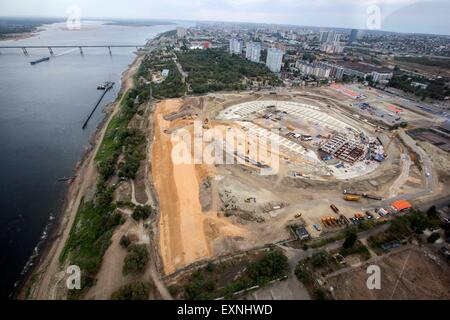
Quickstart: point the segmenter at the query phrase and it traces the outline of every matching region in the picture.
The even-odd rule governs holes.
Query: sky
[[[76,5],[80,10],[82,19],[94,18],[161,19],[201,21],[226,21],[268,23],[286,24],[325,27],[336,27],[366,29],[379,29],[387,31],[429,33],[450,35],[450,0],[156,0],[15,0],[0,0],[0,16],[32,16],[67,17],[69,8]]]

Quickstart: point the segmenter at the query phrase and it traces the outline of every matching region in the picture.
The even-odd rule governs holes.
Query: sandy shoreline
[[[6,34],[2,36],[5,38],[0,38],[0,42],[3,41],[16,41],[23,40],[37,36],[40,32],[44,30],[45,29],[39,28],[35,30],[30,32],[18,33]]]
[[[95,161],[95,156],[100,146],[107,128],[111,120],[119,110],[120,103],[124,95],[122,93],[129,89],[133,84],[133,75],[140,63],[142,56],[136,56],[134,60],[122,74],[122,82],[120,91],[118,95],[118,99],[104,108],[107,113],[102,121],[98,124],[97,129],[90,140],[90,146],[76,165],[74,171],[75,178],[70,185],[67,191],[61,213],[54,225],[50,236],[44,245],[41,255],[35,263],[34,268],[30,270],[17,293],[17,299],[59,299],[56,295],[56,287],[59,281],[58,274],[60,274],[59,261],[59,257],[67,239],[78,211],[79,206],[83,197],[91,188],[95,187],[97,175]],[[29,285],[32,288],[30,296],[26,298],[26,292]],[[38,279],[32,282],[33,277]]]

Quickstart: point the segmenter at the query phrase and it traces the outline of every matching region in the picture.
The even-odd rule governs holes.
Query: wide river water
[[[121,85],[121,76],[135,57],[134,48],[113,48],[111,57],[107,48],[85,48],[82,56],[78,49],[53,49],[55,56],[48,61],[31,66],[29,62],[49,55],[48,49],[28,49],[29,55],[25,56],[20,49],[2,49],[0,56],[0,262],[0,299],[7,298],[14,289],[14,285],[20,279],[26,264],[45,238],[48,231],[49,222],[59,215],[67,188],[65,183],[58,182],[59,178],[72,175],[76,165],[89,145],[89,140],[104,116],[103,107],[115,99]],[[84,21],[81,30],[75,31],[66,30],[64,23],[47,25],[34,37],[17,41],[0,41],[0,46],[13,45],[71,45],[144,44],[159,33],[174,29],[177,25],[166,25],[143,27],[114,26],[95,21]],[[95,87],[106,81],[115,81],[114,89],[107,94],[84,131],[80,128],[101,93]]]

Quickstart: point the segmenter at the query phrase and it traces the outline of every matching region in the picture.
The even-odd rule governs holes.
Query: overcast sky
[[[119,18],[160,19],[198,20],[229,21],[274,23],[329,27],[341,27],[367,29],[367,22],[374,13],[372,5],[377,5],[380,9],[381,15],[380,24],[382,30],[427,33],[450,34],[450,0],[296,0],[145,0],[0,0],[0,16],[67,16],[66,10],[74,4],[81,9],[81,14],[84,19],[94,17]]]

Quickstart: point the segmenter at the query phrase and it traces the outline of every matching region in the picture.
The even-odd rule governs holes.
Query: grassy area
[[[450,59],[448,58],[426,57],[395,57],[395,60],[398,61],[408,63],[420,64],[420,65],[437,67],[450,69]]]
[[[128,124],[137,112],[139,104],[135,102],[136,97],[141,98],[139,91],[132,89],[126,93],[120,102],[120,111],[113,118],[110,122],[106,130],[105,135],[95,159],[97,164],[97,168],[100,175],[101,181],[106,181],[116,172],[119,156],[124,152],[124,162],[119,164],[119,176],[134,179],[140,163],[143,158],[143,150],[142,146],[145,142],[145,138],[141,131],[137,129],[128,128]]]
[[[137,282],[129,284],[123,286],[118,290],[112,294],[111,299],[114,300],[124,300],[128,301],[133,300],[147,300],[149,296],[150,292],[152,288],[152,284],[148,282]]]
[[[111,120],[108,126],[100,147],[95,157],[97,163],[106,161],[116,153],[120,150],[121,146],[117,138],[116,134],[120,129],[125,127],[128,123],[125,117],[123,117],[120,111]],[[120,104],[119,108],[123,109],[125,105],[129,100],[129,95],[127,91],[123,95],[119,103]]]
[[[227,262],[216,265],[211,263],[204,268],[192,273],[186,281],[178,286],[171,288],[172,293],[183,299],[194,300],[212,299],[224,296],[226,298],[232,298],[235,292],[257,285],[263,286],[272,280],[280,278],[286,275],[288,267],[287,259],[281,251],[276,250],[268,252],[254,260],[245,259],[241,261],[231,262]]]
[[[247,88],[252,81],[258,81],[263,85],[275,85],[280,84],[280,80],[263,64],[251,62],[237,55],[231,55],[223,49],[209,49],[207,50],[188,50],[183,52],[177,53],[177,57],[183,68],[189,75],[188,80],[194,93],[202,93],[225,90],[243,90]]]
[[[335,264],[329,255],[326,251],[320,251],[315,253],[312,257],[304,260],[300,260],[295,269],[295,274],[298,280],[303,283],[306,289],[311,297],[316,300],[323,300],[331,298],[328,293],[324,291],[321,287],[315,280],[318,276],[332,272]]]
[[[117,161],[122,152],[125,152],[124,162],[120,164],[120,173],[127,177],[133,177],[139,166],[140,154],[140,146],[145,140],[142,134],[138,130],[128,128],[128,124],[138,110],[138,104],[134,102],[139,95],[139,91],[133,88],[124,93],[119,102],[119,111],[111,120],[108,126],[95,159],[100,176],[97,182],[97,188],[94,200],[81,203],[67,241],[59,258],[61,264],[68,262],[80,267],[82,274],[81,284],[83,290],[94,285],[95,276],[100,268],[104,254],[111,242],[111,238],[116,227],[124,222],[122,215],[116,211],[117,205],[113,203],[113,194],[115,187],[109,187],[107,181],[115,172],[117,168]],[[69,291],[69,298],[78,298],[84,290]]]
[[[378,252],[382,252],[379,249],[382,244],[388,243],[396,240],[401,241],[409,238],[415,234],[421,234],[427,228],[435,228],[440,225],[440,221],[436,211],[431,209],[426,213],[416,210],[412,210],[404,215],[392,220],[391,224],[388,230],[380,234],[370,237],[368,240],[369,245]]]
[[[406,75],[395,75],[390,81],[390,86],[401,90],[407,92],[415,94],[423,99],[428,98],[442,100],[446,97],[450,95],[450,89],[448,85],[448,79],[441,78],[439,79],[430,80],[423,77]],[[424,89],[417,87],[411,86],[411,82],[417,82],[426,84],[428,88]]]
[[[340,252],[339,253],[344,257],[346,257],[352,255],[358,255],[363,261],[367,260],[371,258],[371,255],[367,247],[360,242],[361,241],[357,241],[349,248],[342,248]]]
[[[103,202],[96,203],[90,202],[81,204],[68,239],[62,252],[59,258],[61,265],[68,260],[72,264],[80,267],[82,274],[82,289],[92,286],[95,275],[100,268],[103,256],[110,244],[113,232],[117,226],[123,223],[123,218],[121,214],[114,212],[114,208],[111,204],[107,205]],[[80,294],[77,291],[75,295]]]
[[[325,238],[320,238],[316,240],[312,240],[309,244],[308,242],[308,247],[313,248],[319,248],[328,244],[344,239],[346,234],[345,235],[345,231],[343,231],[338,233],[334,236]]]
[[[152,91],[153,97],[160,99],[181,97],[185,94],[187,90],[187,86],[182,82],[182,78],[180,73],[174,61],[169,61],[163,64],[158,64],[156,67],[158,71],[165,69],[169,69],[169,74],[163,82],[159,83],[152,83]]]
[[[157,51],[146,57],[142,62],[135,75],[135,83],[137,83],[137,89],[147,97],[151,91],[154,98],[160,99],[181,97],[186,94],[187,88],[186,84],[182,82],[182,77],[175,63],[172,59],[172,56],[162,56],[161,52]],[[169,73],[166,79],[160,83],[153,82],[149,84],[141,82],[142,77],[148,82],[152,80],[151,73],[160,72],[165,69],[169,70]]]

